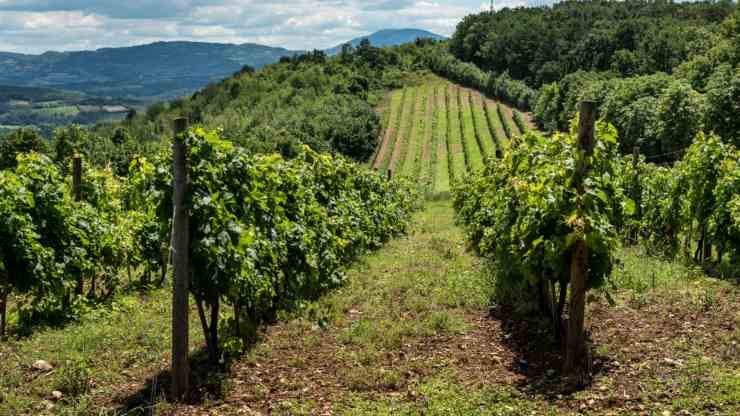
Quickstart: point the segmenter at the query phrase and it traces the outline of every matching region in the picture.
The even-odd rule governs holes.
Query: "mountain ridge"
[[[422,29],[408,28],[400,29],[385,29],[379,30],[368,35],[358,37],[342,43],[331,48],[325,49],[325,52],[330,55],[334,55],[338,53],[344,45],[348,43],[354,47],[360,44],[362,40],[366,39],[370,40],[371,45],[378,47],[392,46],[404,43],[413,42],[417,39],[422,38],[430,38],[434,40],[446,40],[447,37]]]
[[[147,44],[119,47],[104,47],[93,50],[65,51],[48,51],[38,55],[9,52],[0,52],[0,85],[49,88],[78,92],[97,97],[133,99],[148,101],[165,100],[191,94],[210,83],[226,78],[247,65],[257,69],[278,61],[283,57],[290,57],[306,52],[248,42],[238,44],[195,41],[158,41]],[[422,36],[440,40],[445,37],[420,29],[384,29],[325,50],[328,55],[333,55],[346,43],[357,45],[363,39],[369,39],[375,47],[389,46],[414,41]]]

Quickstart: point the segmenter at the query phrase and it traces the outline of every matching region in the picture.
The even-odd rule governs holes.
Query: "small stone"
[[[587,403],[589,406],[593,406],[595,404],[595,400],[593,399],[589,399]]]
[[[671,411],[667,410],[665,410],[662,412],[662,416],[671,416]]]
[[[664,361],[667,364],[674,367],[682,367],[683,365],[683,363],[682,362],[678,360],[674,360],[670,358],[664,358],[663,362]]]
[[[42,360],[37,360],[37,361],[33,363],[32,367],[36,370],[46,372],[53,370],[53,366],[46,361]]]
[[[58,401],[62,399],[63,395],[64,394],[60,391],[56,390],[51,393],[52,397],[53,400]]]

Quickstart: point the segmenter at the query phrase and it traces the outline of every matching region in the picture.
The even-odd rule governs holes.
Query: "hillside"
[[[46,88],[8,86],[0,85],[0,132],[24,126],[32,126],[40,130],[48,138],[56,127],[72,124],[89,125],[102,122],[123,120],[131,110],[143,108],[144,103],[129,99],[107,99],[90,96],[82,93]]]
[[[740,13],[731,2],[572,1],[550,7],[503,9],[464,17],[450,43],[422,40],[384,49],[364,40],[332,57],[321,50],[295,55],[255,70],[245,67],[194,92],[92,128],[60,127],[49,144],[32,129],[18,129],[0,140],[0,415],[221,416],[239,415],[438,416],[740,416]],[[84,93],[43,88],[9,87],[0,89],[6,110],[69,115],[90,108],[123,110]]]
[[[378,47],[394,46],[406,43],[410,43],[420,39],[445,40],[446,37],[424,30],[414,29],[388,29],[381,30],[369,35],[356,38],[326,50],[327,54],[334,55],[339,53],[343,45],[349,43],[352,47],[357,47],[363,40],[367,39],[373,46]]]
[[[232,44],[174,41],[119,48],[104,48],[93,51],[49,52],[39,55],[29,55],[0,52],[0,85],[9,85],[52,88],[75,91],[102,97],[126,97],[152,101],[188,95],[208,84],[228,77],[246,65],[257,69],[276,62],[281,58],[294,56],[304,52],[250,43]],[[369,39],[372,45],[378,47],[392,46],[414,41],[418,38],[443,39],[443,37],[426,31],[414,29],[384,30],[349,41],[355,47],[364,39]],[[330,54],[338,53],[340,46],[325,51]]]
[[[459,24],[449,43],[449,51],[458,62],[442,58],[436,68],[439,73],[485,91],[533,112],[533,117],[543,129],[565,131],[576,112],[578,101],[585,99],[596,102],[599,115],[618,129],[622,153],[631,153],[636,145],[650,158],[675,161],[701,131],[713,131],[729,142],[740,146],[740,106],[740,13],[735,2],[648,2],[565,1],[549,7],[505,9],[493,14],[485,12],[468,16]]]
[[[151,99],[172,98],[190,93],[213,81],[225,78],[247,65],[257,68],[277,61],[284,56],[292,56],[299,52],[249,43],[240,45],[193,42],[157,42],[151,44],[119,48],[105,48],[92,51],[64,52],[48,52],[41,55],[28,55],[0,53],[0,84],[56,88],[82,92],[97,96],[128,97]]]
[[[430,195],[449,194],[451,182],[462,180],[467,173],[481,169],[487,158],[501,156],[506,149],[511,138],[525,130],[534,130],[528,115],[483,95],[477,91],[462,87],[440,78],[433,77],[424,83],[391,92],[385,101],[382,110],[385,123],[381,141],[372,161],[372,167],[384,174],[389,170],[395,175],[407,176],[422,184]]]

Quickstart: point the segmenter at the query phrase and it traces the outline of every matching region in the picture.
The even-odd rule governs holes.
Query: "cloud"
[[[413,27],[428,30],[445,35],[450,35],[461,18],[468,14],[487,9],[489,2],[478,0],[261,0],[0,0],[0,50],[25,53],[38,53],[50,50],[72,50],[135,45],[160,40],[182,40],[237,43],[252,42],[303,50],[330,47],[348,40],[380,29]],[[498,6],[523,4],[524,0],[497,0]]]

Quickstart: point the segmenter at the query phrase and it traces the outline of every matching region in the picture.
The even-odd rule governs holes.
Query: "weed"
[[[56,385],[57,389],[73,397],[77,397],[89,392],[90,387],[91,371],[89,364],[84,360],[67,360],[59,369],[56,374]]]
[[[703,311],[706,312],[710,311],[716,303],[716,298],[715,294],[714,289],[708,287],[705,290],[701,299]]]

